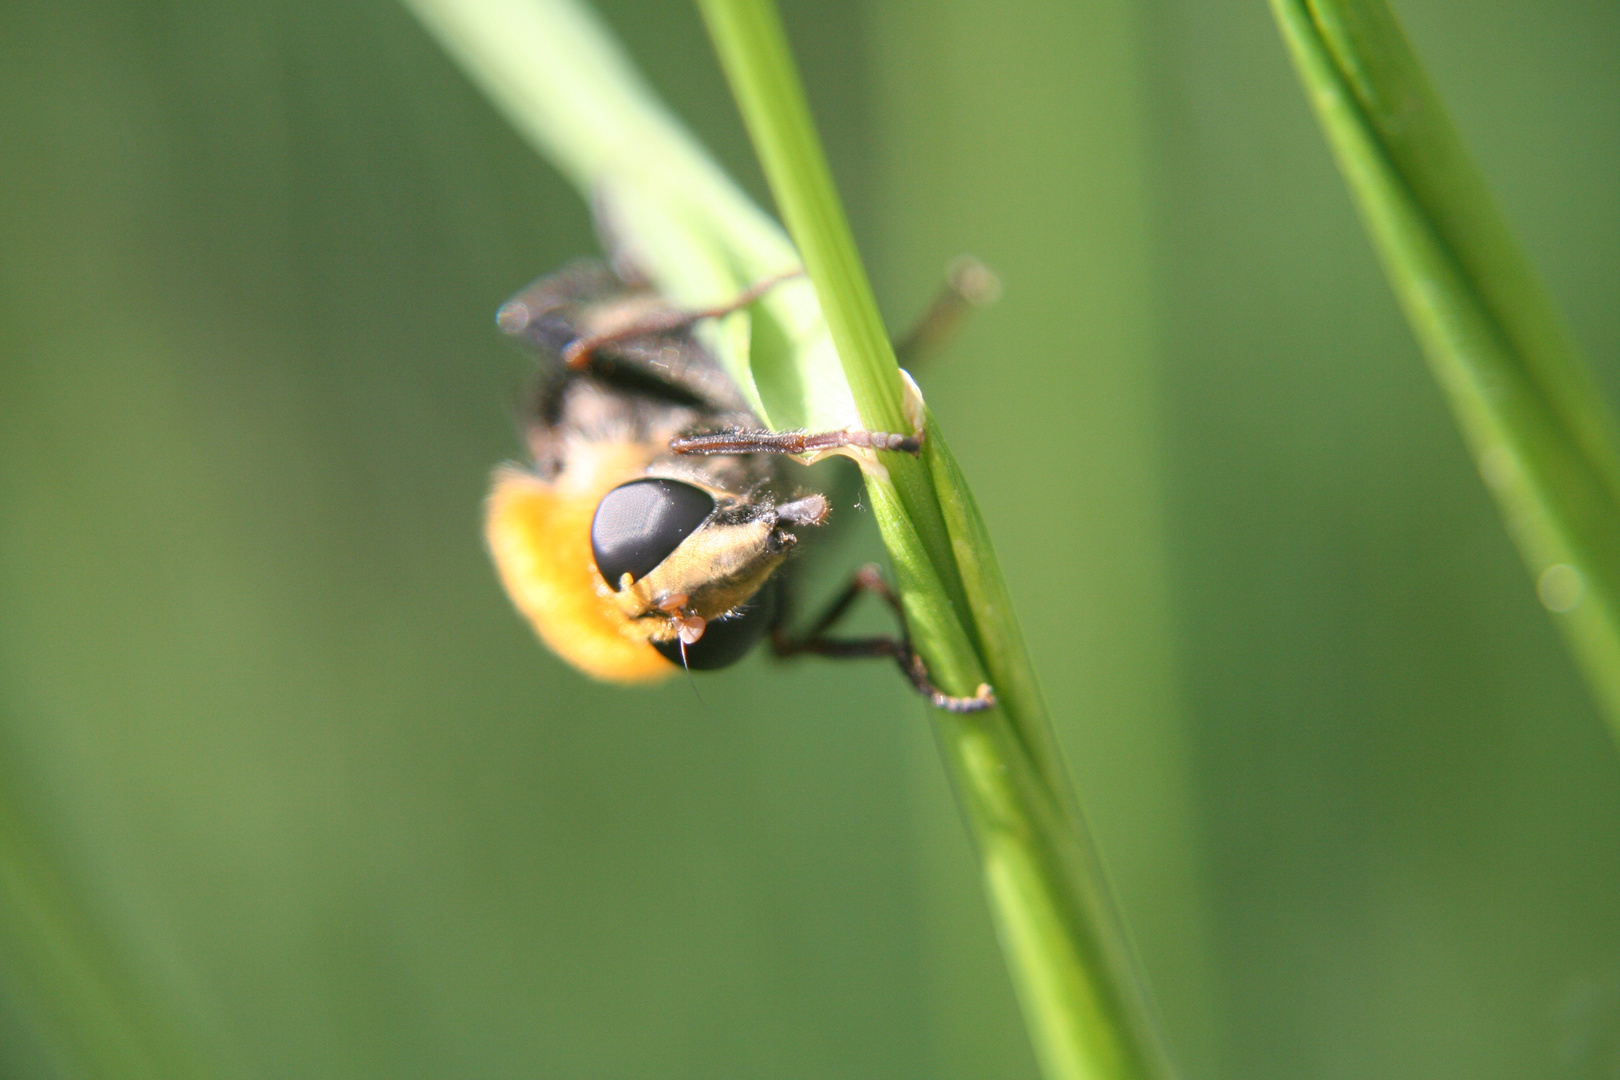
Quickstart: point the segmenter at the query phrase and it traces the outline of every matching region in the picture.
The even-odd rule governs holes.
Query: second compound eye
[[[689,534],[696,530],[715,508],[712,496],[690,484],[662,478],[647,478],[623,484],[609,492],[599,503],[591,527],[592,554],[603,577],[615,590],[626,572],[636,581],[661,564]]]

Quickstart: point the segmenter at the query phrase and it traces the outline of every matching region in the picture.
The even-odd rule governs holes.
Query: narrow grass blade
[[[1547,607],[1571,645],[1578,662],[1620,739],[1620,469],[1610,417],[1586,368],[1470,160],[1393,15],[1383,0],[1272,0],[1273,11],[1306,89],[1401,303]]]
[[[983,860],[987,889],[1040,1062],[1052,1078],[1160,1076],[1162,1067],[1131,958],[1054,747],[1050,726],[981,518],[939,431],[929,419],[927,452],[920,462],[892,455],[886,477],[868,478],[875,514],[899,571],[918,647],[950,690],[965,693],[982,671],[995,680],[1001,706],[986,714],[936,717],[940,742]],[[777,13],[769,0],[700,0],[700,5],[787,226],[806,262],[864,424],[893,431],[902,423],[902,379],[828,169]]]

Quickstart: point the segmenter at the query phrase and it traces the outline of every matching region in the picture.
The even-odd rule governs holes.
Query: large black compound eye
[[[592,550],[598,568],[606,582],[616,590],[626,572],[635,580],[642,578],[664,561],[686,537],[696,530],[715,508],[712,496],[690,484],[662,478],[648,478],[625,483],[609,492],[599,503],[591,527]]]
[[[725,667],[743,658],[774,626],[777,618],[780,584],[778,578],[772,576],[747,604],[729,618],[708,621],[701,639],[685,648],[684,665],[692,670],[713,670]],[[678,665],[683,663],[682,648],[678,639],[667,642],[654,642],[654,647],[669,660]]]

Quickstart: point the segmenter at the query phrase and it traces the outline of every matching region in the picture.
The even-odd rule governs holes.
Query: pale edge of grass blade
[[[720,170],[648,88],[593,12],[573,0],[402,0],[521,135],[563,172],[588,199],[608,202],[641,265],[668,296],[697,307],[730,298],[748,284],[796,267],[799,258],[783,231]],[[775,339],[795,342],[802,357],[749,358],[749,314],[737,313],[711,341],[763,419],[778,428],[835,428],[859,422],[848,387],[839,374],[810,283],[799,279],[774,288],[752,311],[777,323]]]
[[[978,715],[937,714],[936,731],[981,854],[989,899],[1040,1062],[1051,1078],[1149,1077],[1165,1074],[1138,975],[1087,832],[1076,815],[1044,710],[982,521],[935,424],[929,419],[926,457],[919,461],[887,454],[888,477],[868,477],[876,517],[898,569],[915,640],[937,678],[955,693],[967,692],[982,670],[999,679],[1000,707]],[[892,350],[827,166],[780,20],[770,0],[698,0],[780,209],[814,283],[865,425],[892,431],[902,421],[902,384]]]
[[[1538,594],[1567,639],[1616,737],[1620,739],[1620,457],[1615,454],[1611,416],[1550,301],[1511,235],[1388,6],[1380,0],[1271,0],[1273,11],[1303,83],[1397,295],[1537,586]]]

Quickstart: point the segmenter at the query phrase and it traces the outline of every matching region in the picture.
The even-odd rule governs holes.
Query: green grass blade
[[[1070,797],[1041,698],[982,521],[937,427],[929,420],[927,452],[919,462],[890,454],[887,478],[869,479],[875,514],[898,568],[917,644],[937,676],[955,693],[967,692],[982,671],[995,681],[1001,705],[987,715],[936,717],[940,742],[982,857],[987,889],[1038,1057],[1052,1078],[1157,1076],[1161,1068],[1132,964],[1102,875]],[[790,233],[806,261],[863,422],[872,429],[895,430],[903,421],[899,370],[827,166],[777,13],[769,0],[699,0],[712,36]]]
[[[1397,295],[1537,585],[1538,594],[1569,641],[1582,670],[1620,739],[1620,460],[1600,395],[1546,293],[1515,243],[1388,6],[1381,0],[1272,0],[1272,9]]]

